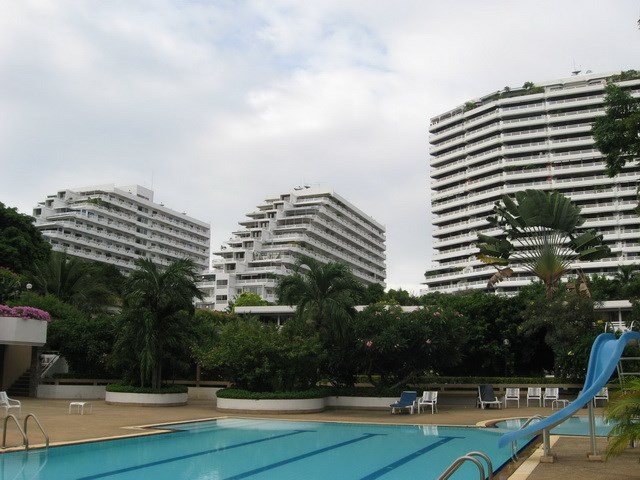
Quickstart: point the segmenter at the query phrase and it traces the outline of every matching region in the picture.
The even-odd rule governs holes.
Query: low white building
[[[210,263],[210,228],[209,224],[168,208],[153,201],[153,191],[141,186],[116,186],[111,184],[60,190],[39,203],[33,210],[37,228],[56,251],[65,251],[70,255],[114,265],[125,273],[134,269],[134,262],[141,257],[148,258],[158,265],[166,265],[178,259],[187,258],[192,259],[200,271],[207,271]]]
[[[214,269],[208,280],[215,283],[214,303],[205,306],[223,311],[241,292],[253,292],[270,302],[276,302],[276,286],[278,278],[291,274],[298,258],[304,255],[322,262],[339,262],[347,265],[355,276],[366,285],[376,283],[384,285],[386,273],[385,264],[385,227],[330,189],[317,186],[297,187],[289,192],[269,197],[253,211],[246,214],[246,219],[240,222],[241,228],[215,252]]]

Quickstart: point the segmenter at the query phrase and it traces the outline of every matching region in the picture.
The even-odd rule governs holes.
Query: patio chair
[[[499,408],[502,408],[502,403],[496,396],[493,389],[492,385],[485,384],[485,385],[478,385],[478,391],[477,406],[483,409],[487,406],[495,405]]]
[[[17,414],[19,418],[21,410],[21,402],[17,400],[9,398],[5,391],[0,391],[0,408],[5,408],[5,417],[9,414],[11,409],[17,409]]]
[[[520,393],[520,388],[506,388],[506,390],[504,398],[504,406],[506,409],[507,405],[508,400],[509,401],[513,401],[517,402],[517,406],[519,409]]]
[[[434,408],[437,412],[437,403],[438,391],[424,391],[423,396],[418,399],[417,405],[418,413],[420,413],[422,407],[430,405],[431,406],[432,414],[434,413]]]
[[[539,402],[539,406],[542,406],[542,389],[539,387],[528,387],[527,392],[527,396],[526,400],[527,404],[527,408],[529,405],[529,401],[532,400],[536,400]]]
[[[551,401],[549,402],[557,401],[559,398],[559,388],[555,387],[544,388],[543,402],[543,406],[546,407],[546,401]]]
[[[593,400],[593,404],[595,408],[597,405],[597,401],[600,400],[604,401],[605,403],[609,400],[608,387],[604,387],[594,396]]]
[[[417,391],[402,391],[400,399],[396,402],[390,405],[391,409],[391,413],[394,414],[397,409],[410,409],[410,413],[413,414],[414,410],[414,407],[416,403],[417,395]]]

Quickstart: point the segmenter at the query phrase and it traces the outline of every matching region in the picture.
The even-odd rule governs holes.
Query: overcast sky
[[[283,193],[303,183],[327,185],[387,227],[387,286],[415,291],[432,259],[429,207],[428,119],[492,91],[569,76],[574,69],[598,73],[640,68],[640,0],[550,0],[524,1],[338,0],[189,1],[149,0],[6,0],[0,3],[0,202],[30,215],[35,205],[60,189],[107,183],[119,185],[139,184],[154,189],[156,201],[211,224],[214,249],[230,236],[247,213],[269,195]]]

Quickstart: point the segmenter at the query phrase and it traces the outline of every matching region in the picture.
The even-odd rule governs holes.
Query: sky
[[[387,286],[419,293],[425,270],[432,265],[428,133],[428,119],[493,91],[570,76],[576,70],[604,73],[640,68],[640,0],[539,0],[535,2],[479,0],[257,0],[183,1],[155,0],[5,0],[0,5],[0,202],[25,214],[57,190],[98,184],[139,185],[154,189],[156,202],[211,224],[213,250],[229,238],[245,215],[265,199],[305,183],[329,187],[387,227]]]

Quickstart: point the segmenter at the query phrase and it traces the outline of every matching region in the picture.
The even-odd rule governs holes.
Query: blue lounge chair
[[[414,411],[414,407],[416,403],[417,395],[417,391],[402,391],[400,399],[396,402],[390,405],[391,409],[391,413],[394,414],[396,409],[402,409],[409,408],[412,415]]]

